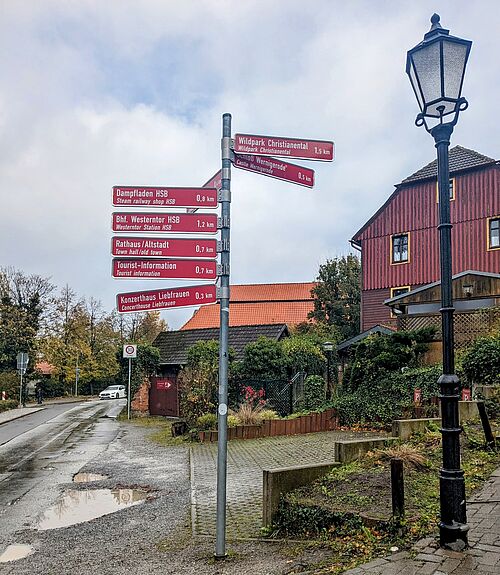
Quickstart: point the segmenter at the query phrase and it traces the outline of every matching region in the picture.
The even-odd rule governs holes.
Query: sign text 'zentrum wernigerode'
[[[218,206],[217,190],[213,187],[194,188],[186,187],[143,187],[121,186],[114,186],[112,192],[113,205],[118,207],[123,206],[169,207],[170,208],[179,207],[214,208]]]
[[[298,159],[314,160],[319,161],[332,161],[334,158],[334,143],[331,141],[311,140],[244,134],[236,134],[234,140],[234,153],[268,156],[280,156]]]
[[[217,265],[215,261],[208,260],[158,259],[125,259],[115,258],[112,262],[112,277],[122,279],[201,279],[208,280],[215,279],[217,274]]]
[[[180,287],[146,291],[125,293],[117,295],[117,310],[122,313],[165,309],[183,307],[198,306],[202,304],[216,303],[216,286],[212,284],[208,285]]]
[[[233,165],[237,168],[293,183],[311,188],[314,186],[314,170],[282,161],[278,159],[260,156],[234,154]]]
[[[201,258],[215,259],[217,255],[217,240],[211,239],[152,238],[130,237],[116,236],[112,238],[112,247],[111,252],[113,256],[132,257],[148,257]]]
[[[217,231],[217,215],[201,213],[192,214],[172,213],[166,214],[150,213],[114,212],[112,215],[112,230],[115,232],[142,232],[199,233],[215,234]]]

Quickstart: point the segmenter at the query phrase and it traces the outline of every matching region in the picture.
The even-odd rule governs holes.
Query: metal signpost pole
[[[228,384],[228,350],[229,314],[230,295],[229,290],[230,268],[230,203],[231,197],[230,190],[231,168],[231,114],[223,114],[222,144],[222,188],[220,193],[221,211],[221,258],[220,281],[220,324],[219,357],[218,425],[217,489],[216,545],[215,557],[220,559],[226,556],[225,542],[226,534],[226,488],[227,466],[227,414]]]
[[[20,407],[25,405],[23,399],[23,370],[21,367],[20,372]]]
[[[131,363],[132,359],[133,358],[129,357],[129,363],[128,380],[127,401],[127,419],[130,420],[131,400]]]

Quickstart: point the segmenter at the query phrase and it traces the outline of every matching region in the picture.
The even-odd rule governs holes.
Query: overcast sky
[[[231,283],[312,281],[325,259],[349,253],[348,240],[392,192],[395,184],[433,159],[435,154],[432,137],[413,125],[418,107],[405,72],[406,51],[419,42],[430,27],[429,18],[435,10],[451,33],[474,41],[463,92],[471,107],[462,115],[451,141],[499,159],[498,104],[500,100],[500,2],[496,0],[403,1],[349,0],[83,0],[0,0],[0,189],[2,204],[0,234],[0,264],[49,277],[60,287],[67,283],[82,296],[99,298],[109,311],[115,306],[115,293],[184,285],[190,282],[123,281],[111,279],[111,186],[120,185],[200,186],[220,168],[221,113],[232,112],[234,132],[335,140],[336,156],[334,163],[303,163],[316,170],[316,187],[311,190],[233,169]],[[192,309],[165,312],[165,319],[176,329],[192,314]]]

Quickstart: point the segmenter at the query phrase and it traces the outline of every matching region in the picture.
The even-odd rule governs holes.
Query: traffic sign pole
[[[133,358],[129,357],[129,361],[128,380],[127,401],[127,419],[130,420],[131,406],[131,365],[132,359]]]
[[[215,557],[222,560],[226,555],[226,490],[227,468],[227,429],[228,375],[228,355],[229,311],[230,295],[229,291],[230,269],[230,206],[231,194],[230,190],[231,174],[231,114],[224,114],[222,130],[222,186],[220,198],[221,204],[221,249],[220,302],[219,368],[218,415],[218,444],[217,467],[217,506],[216,529],[216,548]]]

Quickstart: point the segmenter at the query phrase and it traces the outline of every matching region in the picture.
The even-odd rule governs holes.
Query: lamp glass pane
[[[467,56],[468,46],[464,44],[456,42],[445,41],[443,43],[444,75],[445,93],[446,97],[457,100],[460,96],[462,81],[465,70],[465,64]]]
[[[439,42],[434,42],[420,48],[413,53],[412,57],[416,75],[420,83],[423,99],[425,104],[437,100],[442,96],[441,91],[441,69],[440,46]]]
[[[412,59],[410,59],[409,74],[410,80],[417,98],[418,104],[422,112],[424,107],[422,97],[416,76],[414,67]]]

